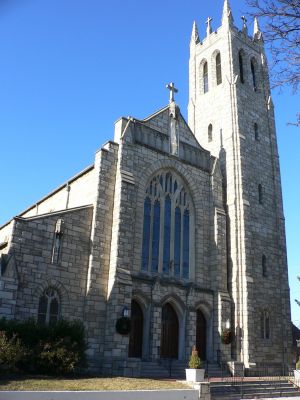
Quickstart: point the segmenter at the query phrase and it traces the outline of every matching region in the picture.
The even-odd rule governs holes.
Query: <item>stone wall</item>
[[[112,239],[107,299],[107,312],[105,350],[105,367],[108,372],[111,367],[111,363],[127,359],[129,337],[119,335],[115,329],[116,320],[121,316],[122,310],[125,306],[130,310],[132,297],[142,306],[148,330],[144,339],[144,358],[156,359],[160,357],[161,325],[161,313],[162,305],[168,302],[175,308],[179,321],[179,358],[183,360],[187,359],[195,342],[196,309],[201,309],[206,316],[209,326],[208,346],[211,359],[216,358],[216,350],[221,346],[219,333],[221,325],[218,310],[219,304],[218,297],[219,290],[226,291],[226,227],[224,221],[225,214],[222,208],[222,179],[218,168],[213,168],[215,161],[211,156],[208,164],[209,170],[191,165],[178,157],[172,156],[165,151],[158,151],[146,144],[135,141],[135,122],[122,119],[116,125],[115,141],[119,142],[119,155],[117,167],[112,232]],[[141,257],[143,218],[143,208],[146,188],[152,176],[160,170],[170,170],[182,177],[190,192],[195,212],[194,220],[195,242],[191,244],[192,273],[189,280],[174,280],[174,278],[141,273]],[[163,134],[168,135],[169,114],[163,109],[161,114],[154,115],[161,123],[146,123],[145,134],[147,134],[150,126],[161,130]],[[207,157],[208,153],[199,146],[181,118],[178,126],[186,128],[179,130],[179,140],[189,141]],[[216,205],[221,216],[216,218]],[[138,129],[144,129],[140,120]],[[114,360],[110,360],[111,354]]]
[[[37,314],[39,299],[45,289],[50,286],[55,288],[59,293],[61,304],[61,317],[68,319],[83,319],[83,309],[85,296],[87,271],[89,254],[91,222],[93,211],[92,207],[84,207],[79,209],[71,210],[42,217],[34,217],[26,219],[16,217],[9,253],[13,257],[2,278],[7,289],[10,278],[12,281],[13,297],[15,301],[14,318],[18,319],[37,318]],[[51,262],[55,227],[58,217],[64,220],[64,228],[60,261],[57,265]],[[4,311],[2,316],[7,316]]]

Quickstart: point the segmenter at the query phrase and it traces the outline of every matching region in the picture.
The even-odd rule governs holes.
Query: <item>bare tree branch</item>
[[[258,17],[262,25],[264,39],[270,51],[272,57],[272,61],[270,66],[271,76],[271,87],[290,87],[295,94],[299,88],[300,78],[300,0],[246,0],[251,10],[248,14],[252,17]],[[298,120],[295,125],[299,126],[299,115]]]

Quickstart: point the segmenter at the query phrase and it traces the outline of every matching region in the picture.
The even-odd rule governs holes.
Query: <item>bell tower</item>
[[[221,26],[214,32],[211,18],[207,19],[206,37],[201,41],[195,21],[193,26],[190,44],[188,123],[200,144],[220,160],[225,192],[224,204],[227,212],[228,288],[232,301],[232,318],[231,325],[235,335],[231,350],[232,360],[244,363],[245,367],[249,368],[260,363],[280,364],[288,364],[291,344],[291,323],[284,218],[281,191],[281,183],[273,105],[270,90],[267,61],[265,55],[263,37],[256,19],[253,34],[249,35],[246,18],[242,17],[243,25],[241,30],[236,27],[228,0],[224,1]]]

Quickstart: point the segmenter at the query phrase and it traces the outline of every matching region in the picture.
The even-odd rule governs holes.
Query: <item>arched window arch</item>
[[[60,299],[57,290],[52,287],[48,287],[43,293],[39,299],[38,314],[38,323],[45,325],[50,325],[54,324],[58,321],[60,314]]]
[[[222,82],[222,76],[221,59],[221,55],[219,51],[216,56],[216,79],[217,85],[221,84]]]
[[[254,123],[254,134],[255,140],[259,140],[259,134],[258,127],[257,123]]]
[[[241,49],[239,52],[239,67],[240,79],[241,83],[244,83],[244,74],[243,57],[243,52]]]
[[[262,273],[263,277],[267,277],[267,260],[265,255],[262,255]]]
[[[154,273],[161,273],[179,278],[189,279],[190,274],[190,263],[191,257],[190,250],[191,220],[192,212],[191,198],[182,181],[176,174],[169,171],[163,171],[152,178],[146,190],[144,204],[143,234],[142,247],[141,270]]]
[[[259,184],[258,187],[258,198],[259,204],[263,204],[263,189],[261,184]]]
[[[203,92],[206,93],[207,93],[209,88],[208,83],[208,64],[206,60],[203,65]]]
[[[264,339],[270,339],[270,318],[269,314],[267,310],[263,310],[261,314],[261,338]]]
[[[255,59],[252,58],[251,61],[251,72],[252,78],[253,88],[256,92],[257,88],[257,67]]]
[[[209,124],[208,129],[208,142],[211,142],[213,138],[213,128],[212,124]]]

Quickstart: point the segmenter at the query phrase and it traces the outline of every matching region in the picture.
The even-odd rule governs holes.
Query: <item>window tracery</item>
[[[60,307],[60,301],[58,293],[53,287],[48,287],[43,293],[39,300],[38,313],[38,323],[45,325],[50,325],[54,324],[58,321],[59,317]]]
[[[190,213],[191,209],[190,204],[191,200],[189,195],[180,179],[170,172],[163,171],[152,178],[146,190],[144,204],[143,234],[142,243],[142,256],[141,269],[148,272],[157,273],[187,279],[189,278],[190,258]]]

